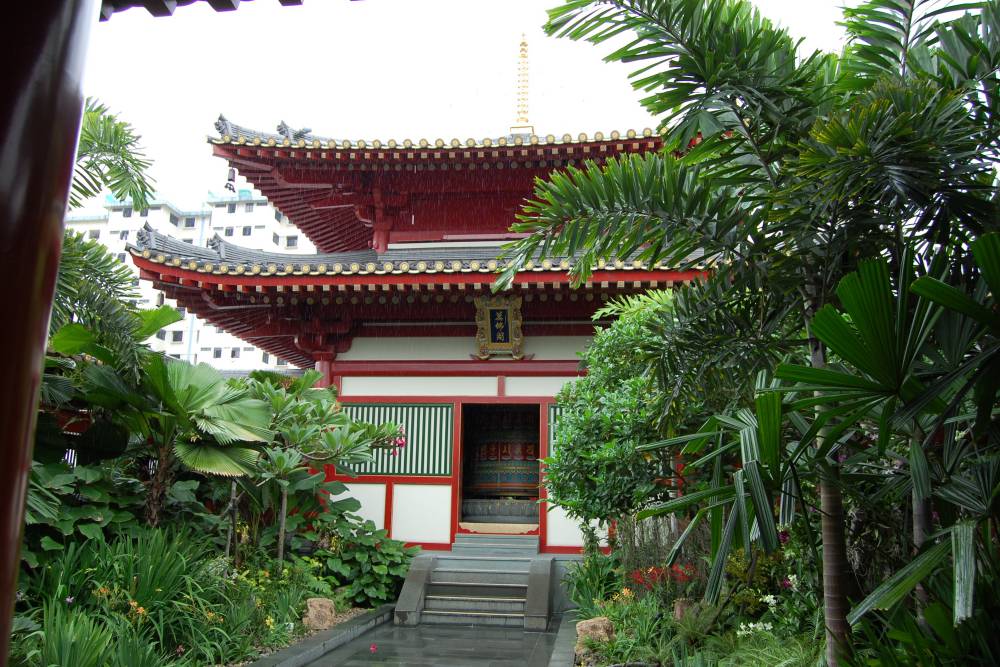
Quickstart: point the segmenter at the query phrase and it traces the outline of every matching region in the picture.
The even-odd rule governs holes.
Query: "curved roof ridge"
[[[641,130],[612,131],[607,134],[599,130],[591,136],[584,132],[574,135],[567,133],[560,136],[549,134],[543,136],[532,134],[512,134],[496,137],[457,139],[436,138],[432,141],[422,138],[415,142],[409,139],[398,141],[394,139],[383,141],[379,139],[339,139],[315,135],[310,128],[293,129],[283,121],[278,125],[276,133],[258,131],[231,122],[221,113],[214,125],[219,137],[209,139],[214,143],[248,143],[274,146],[278,145],[320,148],[432,148],[479,148],[529,144],[534,145],[596,143],[657,136],[656,132],[648,127]]]

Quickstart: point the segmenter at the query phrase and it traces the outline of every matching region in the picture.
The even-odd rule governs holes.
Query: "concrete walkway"
[[[529,633],[519,628],[482,627],[438,625],[423,625],[407,627],[384,624],[311,663],[306,667],[352,667],[360,665],[431,667],[547,667],[556,637],[555,632]],[[370,651],[373,644],[376,648],[375,652]]]

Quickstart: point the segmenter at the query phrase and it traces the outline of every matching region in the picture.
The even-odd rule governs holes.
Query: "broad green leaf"
[[[921,581],[931,574],[944,560],[951,549],[951,542],[943,541],[932,546],[921,553],[879,586],[851,610],[847,617],[848,622],[853,625],[863,616],[873,609],[888,610],[902,599]]]
[[[68,356],[80,354],[95,344],[97,340],[97,336],[82,324],[76,323],[70,323],[63,326],[50,337],[48,345],[50,349],[60,354]]]
[[[972,616],[974,609],[973,600],[975,584],[976,561],[975,538],[975,524],[969,521],[965,521],[953,525],[951,532],[951,541],[954,564],[953,579],[954,593],[953,610],[953,623],[957,625]]]
[[[922,501],[928,499],[931,494],[931,482],[927,459],[921,442],[916,438],[912,438],[910,445],[910,451],[909,462],[914,492],[917,499]]]
[[[63,550],[63,545],[55,541],[47,536],[43,536],[40,541],[40,545],[42,549],[46,551],[50,551]]]
[[[758,428],[758,444],[761,460],[765,472],[773,478],[777,478],[779,474],[779,456],[781,441],[782,398],[781,393],[765,391],[757,394],[755,398],[756,413]]]
[[[79,532],[89,539],[100,541],[104,539],[103,532],[99,524],[78,524],[76,527]]]
[[[687,508],[705,500],[730,498],[734,493],[734,489],[730,486],[708,489],[692,492],[646,509],[637,513],[637,518],[641,519],[673,513]]]
[[[706,585],[704,600],[710,605],[718,604],[725,565],[728,558],[737,522],[737,512],[734,508],[730,513],[724,529],[718,551],[713,558]]]
[[[137,340],[142,341],[152,336],[165,327],[171,324],[182,320],[183,316],[174,308],[170,306],[165,305],[155,309],[141,310],[137,313],[140,323],[140,325],[135,334]]]
[[[175,444],[174,451],[180,461],[189,468],[202,473],[233,477],[254,474],[254,465],[258,457],[258,451],[249,448],[232,446],[221,446],[200,441],[196,443],[180,442]]]
[[[778,537],[773,515],[773,509],[769,494],[764,484],[760,468],[759,461],[750,461],[745,464],[743,469],[753,505],[762,544],[766,553],[771,553],[778,548]]]

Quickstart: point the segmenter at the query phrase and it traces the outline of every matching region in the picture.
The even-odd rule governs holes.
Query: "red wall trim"
[[[489,361],[467,360],[428,360],[424,361],[333,361],[332,372],[337,376],[490,376],[495,375],[529,377],[566,376],[579,376],[586,373],[580,369],[579,361],[567,360],[529,360],[513,361],[507,360]]]
[[[418,546],[425,550],[442,551],[452,551],[452,544],[448,543],[413,542],[404,542],[405,546]]]
[[[549,408],[549,403],[539,404],[539,459],[545,459],[548,455],[549,444],[548,439],[549,426],[548,422]],[[547,525],[548,503],[543,501],[539,505],[539,550],[545,553],[547,542]],[[539,464],[540,479],[539,498],[544,501],[547,497],[546,489],[544,483],[544,464]]]
[[[439,476],[416,476],[394,475],[359,475],[354,477],[338,474],[328,475],[328,480],[333,480],[345,483],[352,483],[387,484],[394,483],[399,484],[450,485],[453,477]]]
[[[568,546],[546,546],[545,548],[540,550],[544,553],[561,554],[582,554],[582,547]]]
[[[492,396],[438,396],[434,395],[426,396],[391,396],[369,395],[352,395],[339,397],[342,403],[421,403],[444,404],[451,403],[456,405],[460,403],[473,404],[523,404],[552,403],[555,399],[551,396],[506,396],[502,397]]]
[[[394,485],[393,481],[388,481],[386,485],[384,513],[384,528],[387,530],[390,537],[392,536],[393,493],[393,489]]]
[[[450,534],[452,543],[454,543],[461,515],[461,496],[463,472],[462,460],[463,428],[463,403],[457,399],[453,404],[453,457],[452,466],[453,478]]]

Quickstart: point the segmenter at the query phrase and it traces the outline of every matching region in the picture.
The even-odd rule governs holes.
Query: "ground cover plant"
[[[530,235],[512,245],[502,285],[528,260],[543,256],[582,256],[574,270],[581,281],[600,260],[635,254],[647,261],[704,270],[704,278],[675,290],[672,300],[618,304],[624,319],[635,306],[651,309],[641,350],[623,347],[607,356],[632,359],[649,390],[637,409],[653,412],[656,435],[622,457],[640,468],[608,479],[663,479],[642,499],[627,489],[628,504],[598,506],[584,485],[553,484],[548,496],[589,523],[674,516],[679,531],[655,567],[670,568],[683,553],[685,542],[707,530],[702,605],[716,609],[687,660],[726,660],[715,648],[761,632],[813,655],[812,627],[820,628],[826,664],[951,664],[958,650],[968,664],[993,664],[997,655],[995,633],[975,631],[995,602],[1000,448],[996,295],[1000,285],[1000,244],[996,172],[1000,3],[868,0],[844,11],[848,43],[842,54],[806,53],[794,39],[742,0],[571,0],[550,11],[549,33],[608,47],[608,60],[638,63],[632,81],[647,108],[659,117],[665,150],[573,167],[538,184],[515,229]],[[554,454],[555,467],[589,466],[567,446]],[[571,419],[582,410],[569,389],[560,398]],[[608,433],[604,449],[624,446],[630,434]],[[796,619],[789,628],[777,625],[779,617]],[[624,383],[612,383],[607,394],[623,391]],[[773,591],[778,575],[790,588]]]

